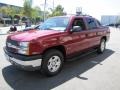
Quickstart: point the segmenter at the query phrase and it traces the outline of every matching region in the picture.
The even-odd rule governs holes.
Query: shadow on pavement
[[[108,49],[103,53],[105,54],[99,54],[101,55],[96,54],[96,52],[90,54],[84,57],[79,58],[79,57],[73,59],[77,61],[74,61],[66,62],[61,73],[60,73],[56,76],[52,77],[48,77],[50,78],[41,75],[40,72],[37,71],[33,72],[27,72],[18,70],[13,66],[12,65],[10,66],[5,67],[2,71],[3,76],[6,81],[10,87],[11,87],[15,90],[49,90],[54,88],[74,78],[75,77],[76,77],[82,80],[86,80],[86,82],[89,78],[82,76],[83,77],[79,76],[83,73],[84,73],[95,66],[96,65],[103,65],[102,62],[103,61],[108,59],[105,58],[107,58],[113,54],[115,52],[113,51]]]

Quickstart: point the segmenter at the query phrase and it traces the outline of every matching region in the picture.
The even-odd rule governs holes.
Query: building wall
[[[118,15],[103,15],[105,16],[101,16],[101,22],[103,25],[107,25],[119,23],[120,19],[120,16]]]
[[[6,6],[10,6],[16,8],[21,8],[23,7],[12,5],[7,4],[3,3],[0,3],[0,7]]]

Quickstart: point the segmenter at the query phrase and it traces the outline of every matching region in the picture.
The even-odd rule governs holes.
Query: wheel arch
[[[66,50],[64,46],[62,45],[57,45],[59,46],[55,46],[47,48],[43,51],[43,54],[49,50],[54,49],[58,50],[59,51],[63,54],[64,58],[66,57]]]
[[[103,38],[106,42],[107,40],[107,36],[104,36],[100,39],[102,40]]]

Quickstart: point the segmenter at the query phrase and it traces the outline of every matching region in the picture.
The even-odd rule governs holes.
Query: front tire
[[[57,74],[61,71],[63,64],[64,59],[63,54],[59,51],[54,49],[50,49],[52,50],[49,50],[46,52],[45,53],[43,56],[43,59],[41,69],[42,74],[46,75],[47,76],[53,76]]]
[[[100,45],[99,46],[97,50],[98,53],[100,54],[104,52],[106,48],[106,40],[105,39],[101,39]]]

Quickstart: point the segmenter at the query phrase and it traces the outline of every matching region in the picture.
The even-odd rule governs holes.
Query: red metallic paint
[[[86,30],[85,30],[81,32],[74,32],[72,33],[70,32],[72,23],[75,18],[75,16],[71,16],[73,17],[70,17],[70,21],[68,26],[65,32],[56,31],[52,30],[33,30],[17,33],[8,37],[9,38],[11,38],[13,40],[20,41],[18,42],[25,41],[30,42],[29,50],[29,54],[31,55],[36,54],[40,54],[44,52],[44,50],[45,50],[51,47],[62,45],[65,49],[67,55],[72,54],[76,52],[78,52],[85,49],[90,48],[92,47],[100,44],[100,41],[102,37],[107,35],[109,38],[109,29],[105,27],[103,29],[103,27],[96,29],[92,30],[88,30],[86,24]],[[76,18],[83,18],[84,20],[84,16],[79,17],[78,15]]]

